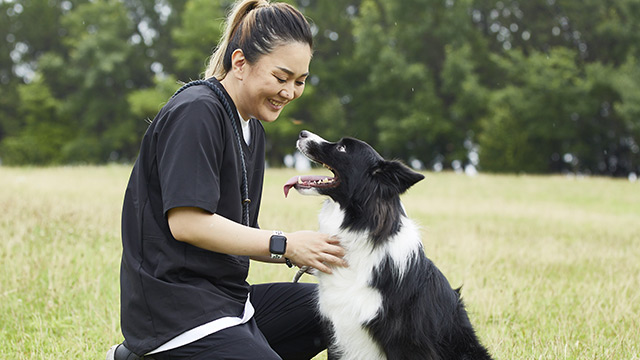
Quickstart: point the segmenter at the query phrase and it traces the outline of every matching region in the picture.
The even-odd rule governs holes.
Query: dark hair
[[[271,3],[266,0],[242,0],[235,3],[227,18],[224,32],[217,46],[212,55],[205,73],[206,78],[215,77],[221,81],[231,69],[231,56],[236,49],[241,49],[248,63],[253,64],[263,55],[271,53],[277,46],[292,42],[307,43],[312,49],[313,41],[310,26],[303,14],[289,4],[283,3]]]

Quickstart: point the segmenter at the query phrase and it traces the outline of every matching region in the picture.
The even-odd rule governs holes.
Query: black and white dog
[[[346,252],[345,258],[349,266],[344,268],[334,268],[331,275],[317,272],[319,287],[319,310],[327,322],[333,335],[329,351],[329,358],[350,360],[397,359],[492,359],[487,351],[478,341],[457,290],[453,290],[445,277],[424,254],[418,227],[406,215],[398,196],[424,177],[397,161],[386,161],[369,145],[357,139],[345,138],[333,144],[308,131],[302,131],[297,142],[297,148],[311,160],[323,165],[333,172],[334,177],[318,176],[300,176],[292,178],[284,186],[285,196],[292,187],[302,194],[324,195],[329,197],[319,215],[320,231],[338,236]]]

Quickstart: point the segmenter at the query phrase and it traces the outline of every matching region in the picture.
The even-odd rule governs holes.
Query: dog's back
[[[479,342],[468,317],[458,291],[453,290],[444,276],[434,264],[421,251],[410,259],[409,270],[400,278],[393,262],[386,260],[375,275],[371,285],[383,294],[383,308],[376,318],[365,325],[371,333],[373,338],[383,346],[388,359],[491,359],[486,350]]]

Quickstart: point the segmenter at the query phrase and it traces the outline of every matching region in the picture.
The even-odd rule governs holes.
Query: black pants
[[[316,308],[315,295],[317,285],[306,283],[274,283],[251,286],[251,302],[256,311],[252,320],[245,324],[236,326],[220,331],[190,344],[168,351],[151,355],[150,357],[157,360],[179,359],[208,360],[218,359],[232,360],[282,359],[287,360],[310,359],[326,348],[327,344]]]

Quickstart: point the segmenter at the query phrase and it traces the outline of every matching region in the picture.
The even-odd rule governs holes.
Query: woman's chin
[[[256,117],[262,121],[267,122],[269,122],[268,123],[276,121],[280,115],[282,109],[281,109],[277,111],[272,110],[259,115],[261,115],[262,116]]]

